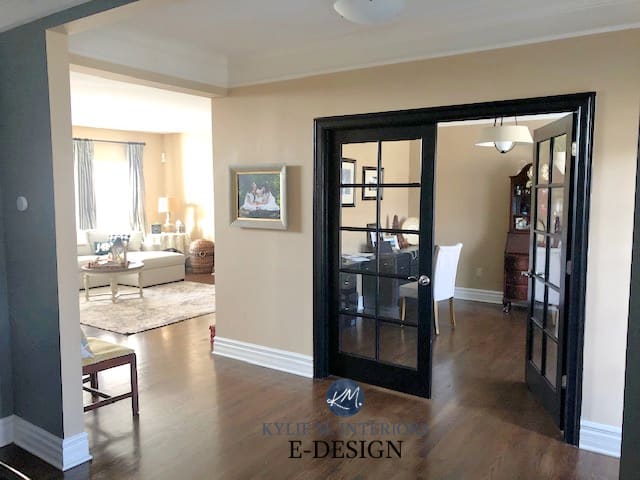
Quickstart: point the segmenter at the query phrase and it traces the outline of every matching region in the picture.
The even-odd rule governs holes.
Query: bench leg
[[[134,416],[137,416],[139,413],[138,388],[137,375],[137,366],[136,357],[134,353],[132,359],[130,366],[131,385],[132,399],[132,412]]]
[[[99,390],[99,385],[98,374],[97,372],[95,373],[89,374],[90,381],[90,385],[92,389]],[[92,398],[95,400],[97,397],[97,395],[92,393]]]

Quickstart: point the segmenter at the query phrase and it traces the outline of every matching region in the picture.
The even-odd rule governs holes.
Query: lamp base
[[[162,225],[162,232],[165,233],[175,233],[176,231],[176,229],[175,224],[171,223],[166,223]]]

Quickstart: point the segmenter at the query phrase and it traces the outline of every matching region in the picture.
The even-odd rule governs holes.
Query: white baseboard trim
[[[585,450],[619,458],[621,453],[622,428],[593,422],[585,420],[581,420],[580,425],[580,437],[579,448]]]
[[[249,363],[273,369],[309,378],[313,378],[313,357],[292,352],[226,338],[215,336],[213,354],[243,361]]]
[[[454,298],[457,299],[474,301],[495,304],[503,304],[503,291],[495,291],[478,289],[459,287],[455,288]]]
[[[62,439],[39,427],[19,417],[14,415],[13,419],[14,439],[15,444],[33,454],[62,471],[68,470],[76,466],[91,460],[92,458],[89,452],[88,437],[85,432],[80,433],[68,438]]]
[[[11,415],[0,419],[0,447],[3,447],[12,443],[14,438],[13,421],[13,415]]]

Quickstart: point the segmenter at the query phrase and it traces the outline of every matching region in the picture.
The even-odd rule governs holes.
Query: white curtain
[[[146,219],[144,202],[145,198],[144,185],[143,160],[143,144],[127,144],[127,157],[129,172],[130,205],[129,214],[130,226],[132,230],[138,230],[145,231]]]
[[[94,154],[94,143],[90,140],[78,140],[73,140],[73,149],[76,177],[77,199],[77,224],[78,228],[83,230],[96,228],[96,204],[94,186],[93,166]]]

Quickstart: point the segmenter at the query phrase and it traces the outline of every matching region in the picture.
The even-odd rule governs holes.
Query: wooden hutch
[[[510,312],[512,304],[525,305],[528,300],[528,278],[523,273],[529,271],[529,254],[531,211],[531,164],[526,164],[518,174],[510,177],[510,203],[509,226],[505,250],[504,273],[503,309],[506,313]]]

